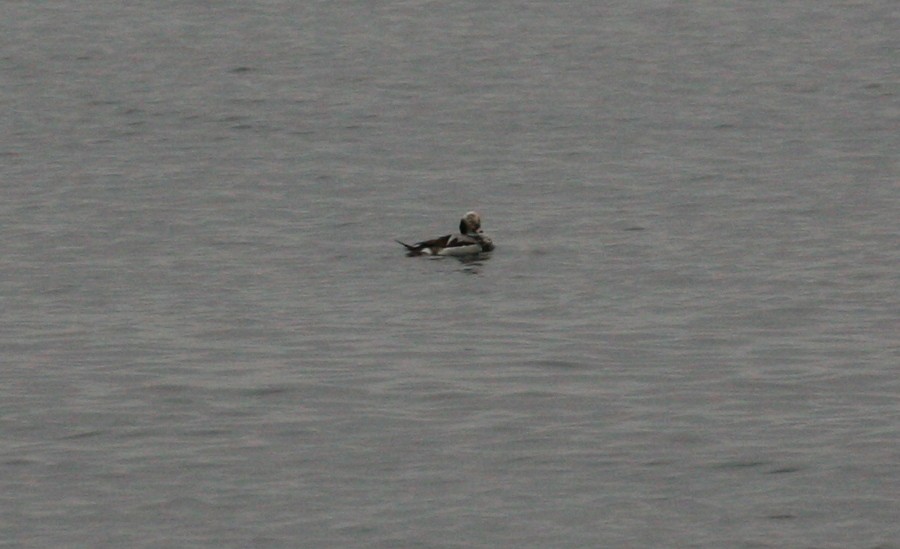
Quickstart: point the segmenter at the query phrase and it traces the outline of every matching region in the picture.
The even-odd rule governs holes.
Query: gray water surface
[[[900,8],[895,1],[557,2],[121,2],[5,2],[0,11],[0,547],[379,547],[607,547],[900,548],[900,81]],[[451,232],[469,209],[477,209],[497,251],[473,260],[406,258],[394,239],[413,241]]]

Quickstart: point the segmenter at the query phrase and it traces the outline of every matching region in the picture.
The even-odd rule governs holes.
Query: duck
[[[492,239],[484,234],[481,228],[481,217],[476,211],[469,211],[461,219],[459,225],[459,234],[453,234],[419,242],[413,245],[407,244],[398,240],[396,241],[407,249],[407,256],[411,257],[427,255],[432,256],[463,256],[493,251],[494,247]]]

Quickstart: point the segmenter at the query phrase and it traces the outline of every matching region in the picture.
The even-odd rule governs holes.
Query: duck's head
[[[464,217],[460,221],[459,229],[461,234],[472,236],[479,234],[481,231],[481,220],[479,215],[476,211],[471,211],[466,213]]]

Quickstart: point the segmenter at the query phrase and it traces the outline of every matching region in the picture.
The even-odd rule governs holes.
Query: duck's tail
[[[421,255],[421,250],[416,246],[410,245],[398,240],[394,240],[406,248],[409,256]]]

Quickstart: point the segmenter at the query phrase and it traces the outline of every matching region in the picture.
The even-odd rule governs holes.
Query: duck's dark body
[[[397,241],[407,249],[407,255],[411,257],[425,255],[467,255],[490,251],[494,249],[493,244],[489,238],[485,237],[472,237],[465,235],[446,235],[435,239],[424,241],[411,245]]]
[[[444,256],[449,255],[458,256],[475,254],[492,251],[494,247],[492,240],[481,232],[481,226],[480,216],[475,212],[468,212],[460,221],[460,234],[452,235],[447,235],[433,239],[419,242],[414,245],[409,245],[398,240],[397,242],[406,247],[408,257],[425,255]]]

